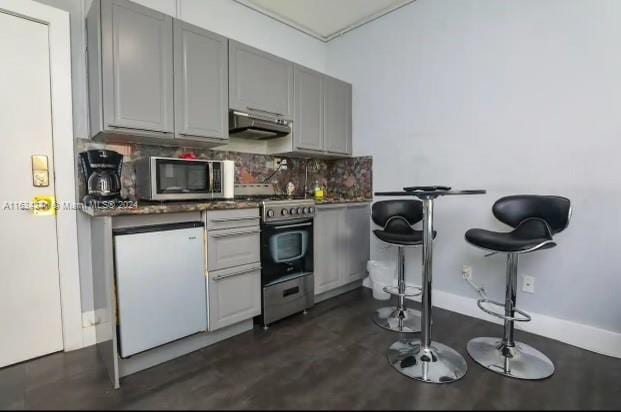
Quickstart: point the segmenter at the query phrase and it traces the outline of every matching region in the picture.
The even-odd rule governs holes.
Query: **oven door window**
[[[285,263],[294,261],[305,257],[308,246],[308,231],[289,231],[273,235],[270,239],[270,243],[269,248],[273,263]]]
[[[209,167],[208,163],[198,162],[190,162],[182,160],[156,160],[157,178],[157,194],[182,193],[209,193]]]

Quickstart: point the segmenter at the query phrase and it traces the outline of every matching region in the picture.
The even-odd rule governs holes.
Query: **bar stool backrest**
[[[372,219],[376,225],[383,227],[387,231],[395,233],[406,233],[411,232],[411,226],[421,221],[423,217],[422,202],[418,200],[410,199],[397,199],[375,202],[372,206]]]
[[[545,195],[514,195],[501,198],[495,202],[492,209],[495,217],[502,222],[515,228],[528,219],[536,218],[545,220],[554,234],[558,233],[564,230],[568,225],[571,213],[571,203],[569,199],[561,196]]]

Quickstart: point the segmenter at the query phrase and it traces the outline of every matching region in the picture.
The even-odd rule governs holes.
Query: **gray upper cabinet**
[[[278,115],[288,119],[292,119],[293,93],[293,63],[270,54],[232,40],[229,40],[229,104],[230,108],[246,112],[252,111]]]
[[[352,88],[350,84],[324,75],[324,104],[323,108],[324,118],[324,134],[325,150],[331,153],[351,155],[352,151]]]
[[[174,19],[174,74],[175,96],[175,137],[182,139],[203,140],[211,138],[220,139],[228,139],[228,58],[227,39],[223,37],[179,20]]]
[[[300,150],[323,151],[323,89],[324,83],[322,74],[301,66],[295,64],[294,69],[294,111],[293,136],[295,149]]]
[[[113,0],[107,1],[95,0],[87,18],[91,135],[101,132],[113,132],[171,138],[173,134],[173,38],[172,33],[173,19],[169,16],[125,0]]]

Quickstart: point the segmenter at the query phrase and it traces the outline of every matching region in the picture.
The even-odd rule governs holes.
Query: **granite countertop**
[[[101,208],[86,207],[80,210],[92,217],[111,216],[157,214],[168,213],[187,212],[209,210],[226,210],[235,209],[258,208],[260,202],[243,200],[213,200],[211,201],[193,201],[153,202],[141,201],[134,203],[129,201],[127,207],[117,207],[111,208],[99,207]]]
[[[373,200],[368,198],[363,197],[347,198],[332,198],[328,197],[320,201],[315,201],[316,205],[320,206],[323,205],[341,204],[356,203],[369,203]]]
[[[134,215],[157,214],[211,210],[224,210],[237,209],[256,208],[260,206],[259,201],[243,200],[212,200],[210,201],[184,201],[162,202],[143,201],[135,202],[127,202],[127,206],[115,207],[85,207],[80,210],[92,217]],[[315,201],[316,205],[329,205],[370,202],[373,200],[367,198],[357,197],[355,198],[327,198],[321,201]]]

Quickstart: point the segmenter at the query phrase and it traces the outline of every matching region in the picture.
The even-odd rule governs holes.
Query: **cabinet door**
[[[265,112],[282,116],[287,119],[291,119],[292,111],[293,69],[293,63],[237,42],[229,40],[229,103],[231,108],[246,112],[248,111]]]
[[[341,81],[324,75],[324,146],[326,151],[337,154],[346,154],[350,155],[352,153],[351,144],[352,135],[351,128],[352,117],[351,116],[352,89],[350,84]]]
[[[294,111],[293,134],[295,149],[323,151],[323,75],[310,69],[295,65],[294,68]]]
[[[314,269],[315,295],[337,288],[343,284],[343,269],[344,261],[343,257],[344,245],[344,240],[342,236],[343,217],[345,208],[340,207],[329,207],[325,208],[317,208],[314,223]]]
[[[257,226],[256,228],[235,229],[216,231],[208,231],[208,270],[216,270],[260,262],[260,230]]]
[[[148,8],[123,0],[101,1],[102,23],[102,63],[104,118],[104,129],[126,129],[150,132],[172,138],[173,124],[173,79],[172,18]]]
[[[223,37],[179,20],[174,19],[174,57],[175,101],[175,135],[179,138],[200,140],[204,138],[228,139],[228,58],[227,39]]]
[[[362,205],[348,206],[345,213],[344,226],[345,233],[343,235],[346,240],[346,251],[344,255],[344,259],[347,263],[343,275],[345,284],[364,278],[366,275],[366,267],[370,254],[370,217],[369,204]]]
[[[257,264],[249,266],[233,268],[228,270],[213,272],[209,272],[209,330],[213,331],[254,317],[261,314],[261,272]]]

